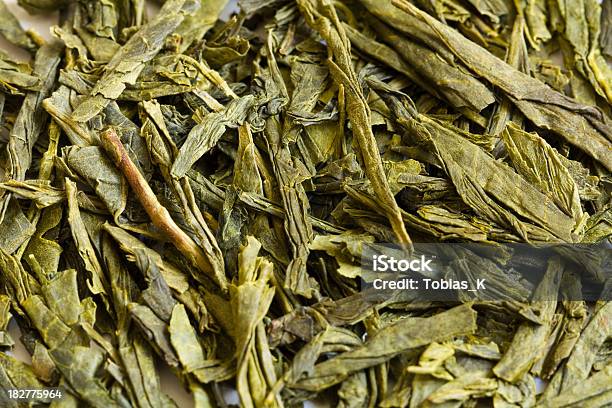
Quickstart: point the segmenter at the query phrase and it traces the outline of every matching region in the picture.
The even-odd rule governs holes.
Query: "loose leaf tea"
[[[298,407],[310,400],[325,407],[603,407],[612,405],[612,17],[612,2],[591,0],[239,0],[228,0],[94,1],[18,0],[26,12],[49,17],[60,11],[49,41],[25,27],[12,5],[0,0],[0,35],[29,61],[0,50],[0,405],[8,406],[176,407],[186,403],[172,398],[166,379],[174,375],[197,407],[229,407],[228,389],[240,407]],[[61,399],[49,395],[31,402],[15,399],[11,390],[51,388],[61,390]],[[24,348],[31,358],[20,358],[18,347]]]
[[[23,28],[16,17],[13,14],[6,5],[4,1],[0,1],[0,12],[3,17],[0,23],[0,35],[13,44],[29,51],[36,51],[37,45],[34,41]]]

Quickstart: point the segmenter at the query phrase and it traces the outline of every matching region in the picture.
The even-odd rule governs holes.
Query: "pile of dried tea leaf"
[[[533,286],[499,272],[494,262],[472,263],[493,280],[499,297],[480,299],[458,294],[454,301],[429,301],[398,294],[371,297],[363,288],[362,248],[384,242],[410,257],[417,243],[476,243],[494,252],[514,243],[575,245],[607,242],[612,234],[612,0],[240,0],[239,11],[226,21],[218,19],[228,0],[165,0],[154,7],[141,0],[18,0],[27,13],[49,15],[60,9],[50,42],[26,29],[0,0],[0,35],[32,57],[26,62],[0,51],[0,406],[48,405],[55,407],[176,407],[160,382],[160,372],[171,370],[199,407],[226,406],[223,390],[235,389],[241,407],[290,407],[314,400],[338,407],[612,407],[612,301],[612,267],[579,268],[563,254],[550,258]],[[60,388],[63,396],[18,400],[9,390]],[[602,285],[596,302],[579,297],[585,279]],[[21,342],[32,358],[26,362],[14,356],[15,342]]]

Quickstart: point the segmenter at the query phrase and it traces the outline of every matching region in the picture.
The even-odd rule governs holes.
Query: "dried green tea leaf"
[[[551,324],[556,307],[556,301],[564,265],[559,257],[550,260],[544,277],[533,294],[536,302],[540,301],[540,317],[543,324],[536,326],[531,323],[525,323],[519,327],[508,349],[502,358],[493,369],[495,375],[509,382],[515,382],[529,370],[536,360],[542,357],[547,338],[551,331]]]
[[[602,3],[601,20],[600,46],[602,50],[602,54],[609,60],[610,57],[612,57],[612,4],[608,1],[604,0]]]
[[[608,366],[603,370],[598,372],[562,393],[557,396],[539,401],[537,406],[546,407],[555,407],[571,405],[586,407],[602,407],[608,405],[612,402],[612,366]]]
[[[389,189],[371,127],[370,118],[370,111],[360,87],[350,61],[350,43],[339,21],[333,6],[329,4],[319,6],[311,0],[297,1],[300,8],[305,17],[308,24],[319,31],[326,41],[331,53],[328,63],[331,75],[336,83],[343,86],[346,91],[348,119],[353,123],[353,129],[359,145],[365,173],[370,181],[379,200],[400,243],[408,249],[412,244],[405,227],[397,204]]]
[[[160,389],[160,380],[155,369],[153,353],[151,349],[140,336],[134,336],[132,343],[119,348],[119,352],[125,371],[128,380],[133,391],[130,395],[132,403],[148,407],[158,407],[163,406],[162,399],[163,395]]]
[[[87,282],[89,288],[93,294],[107,295],[107,285],[104,271],[89,237],[78,206],[76,184],[67,178],[65,180],[66,193],[68,202],[68,221],[71,227],[71,232],[81,258],[89,274],[89,278]]]
[[[14,341],[8,331],[8,326],[10,322],[11,318],[10,309],[10,297],[6,295],[0,295],[0,347],[10,347],[14,345]]]
[[[578,147],[603,164],[608,170],[612,170],[612,160],[610,154],[612,135],[612,127],[608,118],[598,109],[581,104],[555,91],[538,81],[518,71],[476,44],[471,42],[451,28],[439,22],[408,3],[403,1],[393,0],[408,14],[415,17],[430,30],[434,30],[436,37],[463,63],[478,76],[486,79],[505,93],[524,115],[539,127],[551,130],[572,144]]]
[[[447,340],[457,336],[468,335],[475,331],[476,321],[476,313],[469,304],[465,304],[427,318],[411,317],[403,319],[381,330],[373,337],[368,340],[363,346],[339,355],[329,360],[316,365],[312,374],[305,378],[291,385],[296,388],[317,391],[327,388],[344,380],[349,374],[364,368],[373,366],[389,360],[399,353],[434,342]]]
[[[10,59],[7,55],[0,51],[0,71],[1,75],[0,84],[0,89],[5,93],[15,95],[22,95],[29,91],[37,91],[41,89],[41,79],[33,74],[31,66]]]
[[[565,27],[564,37],[573,49],[573,62],[575,69],[587,79],[595,91],[601,96],[608,99],[608,102],[612,102],[612,88],[610,84],[612,79],[612,70],[601,53],[600,45],[597,40],[600,35],[601,3],[595,0],[578,0],[570,5],[564,6],[565,10],[560,13],[564,19],[563,23]]]
[[[181,37],[181,43],[179,51],[184,52],[193,42],[200,41],[209,29],[210,30],[218,19],[220,14],[227,5],[228,0],[201,0],[199,9],[191,15],[188,15],[176,29],[176,33]]]
[[[181,293],[185,292],[189,287],[189,283],[184,273],[175,266],[165,260],[156,252],[148,247],[141,241],[122,229],[106,223],[103,227],[117,242],[122,250],[126,252],[130,261],[136,262],[138,258],[144,257],[149,258],[148,263],[155,264],[163,276],[169,287]]]
[[[191,372],[204,365],[204,355],[201,347],[197,340],[196,333],[189,321],[189,318],[183,305],[177,303],[172,312],[172,317],[169,324],[170,339],[181,363],[187,372]]]
[[[17,257],[7,253],[0,249],[0,270],[6,293],[10,295],[12,299],[20,304],[30,296],[39,292],[39,286],[32,276],[25,271],[22,265]]]
[[[23,212],[17,200],[12,199],[9,203],[4,219],[0,225],[0,249],[8,253],[13,253],[32,236],[35,230],[35,226],[30,221]]]
[[[64,190],[53,187],[48,180],[32,180],[22,181],[11,180],[0,184],[0,189],[8,191],[15,194],[17,197],[27,199],[35,203],[38,209],[42,209],[59,203],[65,200],[66,196]]]
[[[15,408],[28,405],[165,408],[182,404],[167,384],[181,383],[197,407],[238,406],[278,408],[317,404],[345,407],[599,407],[611,405],[611,282],[609,240],[612,235],[612,138],[609,60],[612,56],[612,8],[610,0],[398,0],[165,0],[17,1],[40,22],[61,17],[46,42],[4,0],[0,0],[0,36],[33,55],[27,62],[0,51],[0,405]],[[404,265],[420,260],[423,270],[410,272],[420,289],[377,289],[374,278],[403,279],[403,273],[375,271],[368,254],[383,246]],[[62,400],[15,401],[7,390],[61,388]],[[16,327],[31,363],[12,334]]]
[[[23,48],[29,51],[35,51],[38,47],[27,34],[25,30],[21,26],[18,20],[14,15],[7,7],[4,1],[0,1],[0,24],[0,35],[1,35],[10,42],[15,45]]]
[[[589,322],[580,335],[572,352],[563,368],[557,371],[552,379],[549,387],[545,390],[544,397],[546,399],[552,398],[573,387],[579,387],[590,375],[596,356],[595,350],[599,349],[604,343],[606,338],[608,338],[612,327],[609,319],[612,312],[612,303],[606,302],[592,317]]]
[[[154,58],[161,49],[167,36],[179,26],[186,16],[192,14],[196,9],[199,3],[189,0],[171,0],[166,2],[154,19],[141,27],[139,31],[131,36],[128,42],[117,51],[104,69],[104,73],[92,90],[90,95],[82,102],[78,106],[71,115],[71,119],[77,122],[86,122],[100,112],[110,101],[119,97],[127,85],[134,83],[147,62]]]
[[[69,167],[89,184],[96,192],[96,193],[105,204],[116,221],[125,208],[127,199],[127,183],[125,179],[112,163],[107,159],[102,149],[96,146],[82,147],[73,146],[63,150],[64,160]]]
[[[129,308],[130,314],[152,345],[157,348],[167,364],[173,367],[178,366],[179,362],[178,358],[172,346],[168,330],[167,324],[162,320],[147,306],[136,303],[130,303]]]
[[[547,42],[553,37],[547,26],[548,18],[546,12],[547,5],[545,1],[539,0],[526,0],[524,9],[525,17],[528,29],[528,34],[530,39],[536,48],[542,44]]]
[[[69,348],[61,346],[51,350],[50,354],[57,368],[64,376],[80,398],[92,406],[97,408],[108,407],[120,407],[121,405],[113,399],[100,380],[93,377],[93,375],[99,367],[103,361],[103,357],[102,352],[94,348],[78,346]]]
[[[208,114],[201,123],[192,128],[185,142],[181,147],[175,160],[172,165],[171,174],[176,178],[182,178],[195,162],[215,145],[223,135],[228,127],[237,127],[242,124],[248,114],[254,103],[254,98],[250,95],[230,102],[224,111],[220,112],[213,112]]]
[[[511,123],[502,134],[509,155],[515,167],[524,178],[540,188],[539,189],[551,197],[559,209],[575,220],[577,226],[583,222],[583,214],[580,202],[578,187],[563,162],[562,156],[536,134],[524,132]]]
[[[495,101],[493,93],[485,86],[469,74],[457,67],[448,64],[439,58],[437,54],[430,49],[416,42],[400,36],[382,22],[374,19],[370,22],[384,42],[394,47],[404,60],[408,62],[428,85],[440,93],[455,107],[468,107],[478,112],[485,108]]]

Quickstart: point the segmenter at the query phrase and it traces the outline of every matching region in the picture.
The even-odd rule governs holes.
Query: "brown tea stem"
[[[113,128],[109,128],[101,133],[101,144],[113,161],[126,178],[134,193],[155,226],[164,233],[179,251],[204,273],[208,275],[225,291],[228,285],[225,275],[215,274],[211,264],[202,250],[174,221],[165,207],[161,205],[148,183],[128,155],[124,147]]]

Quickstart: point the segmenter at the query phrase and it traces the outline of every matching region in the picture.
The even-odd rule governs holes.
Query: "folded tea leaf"
[[[53,187],[48,180],[33,180],[21,181],[11,180],[4,183],[0,184],[0,189],[14,193],[19,198],[25,198],[30,200],[36,204],[37,208],[45,208],[59,203],[65,200],[66,196],[64,190]]]
[[[402,13],[390,2],[379,2],[372,0],[358,0],[366,9],[380,20],[394,28],[406,34],[424,44],[429,48],[438,52],[443,59],[447,61],[453,61],[452,53],[444,47],[444,43],[438,39],[433,30],[428,26],[421,23],[418,18],[408,13]]]
[[[68,222],[70,223],[72,235],[82,260],[89,275],[88,286],[93,294],[107,295],[108,284],[107,284],[104,272],[88,235],[78,207],[76,186],[74,182],[66,178],[65,183],[69,211]]]
[[[333,6],[327,4],[317,7],[311,0],[297,1],[300,8],[310,26],[317,29],[326,40],[331,53],[328,63],[331,74],[335,82],[342,85],[347,93],[347,112],[349,120],[353,123],[353,128],[359,145],[365,173],[370,181],[396,235],[399,242],[408,249],[412,245],[403,222],[396,202],[389,190],[388,183],[384,174],[373,134],[371,130],[370,113],[364,97],[356,80],[356,76],[350,62],[350,43],[339,21]]]
[[[452,403],[456,401],[464,401],[471,397],[478,396],[482,397],[491,395],[497,388],[497,380],[490,378],[484,378],[480,375],[476,374],[460,376],[456,379],[445,384],[438,388],[426,398],[424,405],[432,404],[436,404]]]
[[[9,355],[5,354],[4,352],[0,352],[0,366],[6,379],[10,381],[12,387],[18,388],[35,387],[42,387],[43,385],[36,377],[31,367]]]
[[[10,59],[7,55],[0,51],[0,72],[2,75],[0,82],[0,88],[4,93],[16,95],[22,95],[29,91],[37,91],[41,89],[41,79],[32,74],[32,68],[29,66]]]
[[[52,382],[58,374],[54,364],[49,354],[48,350],[45,346],[38,342],[36,342],[35,349],[32,355],[32,368],[36,376],[43,381],[47,383]]]
[[[167,364],[172,367],[178,366],[179,360],[172,346],[167,324],[162,320],[147,306],[139,304],[134,302],[129,305],[129,310],[132,317],[146,337],[162,356]]]
[[[537,0],[526,0],[524,8],[525,18],[528,28],[528,37],[533,44],[535,49],[543,43],[547,42],[553,37],[547,26],[548,18],[546,11],[547,5],[545,1]]]
[[[8,331],[8,325],[11,318],[10,309],[10,298],[6,295],[2,295],[0,298],[0,346],[5,347],[10,347],[14,345],[14,342]]]
[[[0,225],[0,231],[2,231],[2,235],[0,235],[0,248],[8,253],[13,253],[32,236],[35,230],[35,226],[30,221],[23,212],[17,200],[11,199],[8,206],[4,219]]]
[[[311,376],[314,370],[315,363],[322,353],[328,350],[344,350],[351,349],[362,344],[361,340],[352,332],[344,329],[328,326],[297,352],[290,366],[274,386],[275,392],[279,392],[283,387],[297,383],[301,378]],[[268,402],[274,397],[269,393],[265,401]]]
[[[596,357],[596,350],[604,344],[605,338],[609,337],[610,330],[609,317],[612,312],[612,306],[607,302],[603,307],[598,310],[592,317],[589,322],[580,335],[568,360],[564,367],[556,372],[544,394],[545,399],[552,398],[573,387],[578,386],[586,380],[591,372],[592,366]]]
[[[573,218],[578,226],[583,222],[583,215],[577,185],[562,161],[562,156],[551,147],[541,138],[535,134],[527,133],[510,124],[503,133],[506,148],[515,168],[529,181],[539,187],[541,191],[551,196],[557,207]]]
[[[77,346],[69,349],[61,346],[54,349],[50,352],[52,358],[58,369],[67,379],[70,385],[76,392],[78,396],[89,403],[92,407],[118,407],[120,406],[110,395],[99,380],[92,378],[94,373],[102,362],[103,357],[100,351],[89,347]]]
[[[126,231],[120,228],[105,223],[103,227],[117,242],[122,250],[126,252],[128,260],[142,265],[144,261],[143,258],[147,258],[147,263],[156,265],[164,279],[171,288],[183,293],[190,287],[187,278],[183,272],[170,263],[163,260],[162,256],[142,243],[139,239],[131,235]]]
[[[170,339],[181,363],[189,373],[204,365],[204,355],[200,345],[198,342],[195,331],[190,324],[188,316],[183,305],[177,303],[172,312],[172,317],[169,324]]]
[[[435,31],[436,35],[455,56],[477,75],[486,79],[505,93],[525,116],[541,128],[552,130],[567,141],[583,150],[611,170],[612,166],[609,153],[612,136],[612,127],[608,118],[600,111],[592,107],[582,105],[563,95],[534,79],[517,71],[479,46],[471,42],[452,29],[435,20],[410,4],[403,1],[394,0],[401,10],[417,18],[430,29]],[[474,56],[467,60],[466,55]]]
[[[22,305],[26,313],[29,315],[32,322],[39,330],[42,337],[48,347],[54,348],[60,345],[63,340],[70,334],[70,329],[59,319],[60,318],[45,306],[40,296],[33,296],[26,298]]]
[[[508,46],[506,50],[505,60],[508,64],[524,73],[531,73],[528,48],[527,48],[525,20],[519,12],[519,14],[513,24]],[[503,131],[511,120],[522,121],[522,118],[514,112],[516,110],[508,98],[503,98],[494,108],[494,112],[491,116],[487,127],[487,131],[492,134],[497,136]],[[496,155],[499,155],[504,146],[496,145]]]
[[[612,75],[612,71],[601,53],[600,45],[596,39],[600,37],[600,23],[601,7],[599,1],[587,0],[580,0],[566,7],[560,14],[564,19],[564,37],[569,43],[573,49],[573,62],[576,70],[588,80],[595,91],[610,102],[612,98],[612,89],[610,85],[610,79]]]
[[[125,372],[130,384],[131,392],[129,393],[132,404],[136,404],[147,407],[155,407],[164,406],[162,401],[163,395],[160,389],[160,380],[155,370],[153,353],[140,336],[134,336],[132,344],[119,348],[122,362],[125,368]]]
[[[0,35],[1,35],[10,42],[15,45],[23,48],[29,51],[35,51],[37,48],[37,44],[32,40],[21,26],[18,20],[7,7],[4,1],[0,1],[0,15],[2,16],[0,20]]]
[[[223,135],[227,127],[236,127],[242,124],[248,114],[254,103],[254,98],[250,95],[230,102],[224,111],[209,113],[202,122],[192,128],[186,140],[181,147],[175,160],[172,166],[171,173],[175,178],[182,178],[196,161],[218,142]]]
[[[352,45],[362,52],[391,67],[397,71],[405,75],[412,81],[417,83],[433,95],[438,95],[438,90],[426,83],[422,77],[407,63],[403,60],[401,55],[390,47],[377,41],[374,39],[366,36],[355,28],[343,23],[343,27]]]
[[[586,302],[580,301],[565,301],[562,303],[564,311],[564,317],[560,325],[558,337],[553,348],[543,363],[543,373],[539,375],[545,378],[550,377],[549,373],[557,370],[559,366],[571,353],[587,320],[587,307]],[[561,285],[561,295],[569,298],[581,291],[581,281],[578,273],[568,268],[565,271]]]
[[[481,14],[488,17],[493,23],[498,23],[503,16],[507,15],[510,11],[510,6],[505,2],[501,0],[489,0],[483,1],[473,0],[469,0],[469,3],[475,7],[478,11]]]
[[[476,314],[469,304],[465,304],[428,318],[405,318],[381,330],[361,347],[341,354],[334,358],[316,365],[312,374],[305,379],[295,382],[291,386],[302,389],[317,391],[330,387],[346,379],[350,373],[387,361],[399,353],[437,341],[443,341],[456,336],[467,335],[474,332],[476,324]]]
[[[163,7],[153,20],[141,27],[139,31],[131,36],[130,40],[116,52],[105,68],[103,75],[93,88],[89,97],[82,101],[71,115],[71,119],[77,122],[86,122],[100,112],[110,101],[120,96],[127,84],[134,83],[147,62],[153,58],[161,49],[167,36],[179,26],[186,16],[193,13],[199,3],[189,0],[172,0],[166,2]]]
[[[343,382],[340,389],[338,391],[338,396],[340,400],[337,406],[345,408],[365,406],[371,397],[368,395],[367,378],[365,372],[360,372],[357,374],[353,375]]]
[[[67,149],[63,150],[64,159],[67,165],[87,182],[96,192],[99,198],[103,201],[114,218],[117,219],[124,210],[126,205],[127,197],[127,183],[125,179],[112,163],[106,157],[102,149],[96,146],[82,147],[73,146]]]
[[[546,407],[551,407],[566,406],[569,404],[574,404],[578,406],[589,407],[602,407],[608,405],[612,400],[611,384],[612,382],[612,367],[608,366],[604,370],[600,371],[578,384],[570,388],[566,391],[554,397],[540,401],[537,406]]]
[[[525,323],[519,327],[508,349],[502,358],[492,370],[498,377],[510,382],[516,382],[524,373],[528,371],[536,360],[542,357],[546,340],[551,331],[551,324],[556,305],[556,299],[564,266],[560,258],[554,258],[548,263],[548,267],[544,276],[534,293],[534,298],[536,302],[540,299],[540,317],[542,321],[541,325],[535,326],[531,323]]]
[[[400,54],[404,61],[408,62],[424,80],[429,83],[431,87],[439,92],[455,107],[468,107],[478,112],[485,108],[495,101],[493,93],[479,81],[459,68],[448,64],[430,49],[416,42],[411,41],[394,33],[392,29],[376,19],[372,19],[370,23],[385,43],[392,46]]]
[[[610,269],[612,137],[610,94],[611,2],[539,0],[239,0],[80,1],[18,0],[18,4],[44,22],[59,10],[60,22],[51,28],[52,41],[42,40],[6,1],[0,0],[0,37],[33,55],[26,62],[0,51],[0,406],[166,408],[184,404],[167,385],[175,382],[193,397],[194,406],[284,407],[316,404],[346,407],[600,407],[610,405],[612,273]],[[10,390],[60,388],[62,399],[11,400]]]
[[[33,294],[38,292],[38,284],[24,269],[22,265],[16,257],[6,253],[0,249],[0,271],[2,274],[5,290],[11,296],[13,300],[19,303],[24,301]]]
[[[213,27],[215,23],[218,19],[220,14],[227,5],[228,0],[200,0],[200,8],[191,15],[188,15],[176,29],[176,32],[182,39],[179,51],[184,52],[194,41],[200,41],[209,29]]]
[[[48,98],[43,101],[43,107],[54,119],[62,128],[74,145],[81,146],[87,146],[92,144],[97,138],[86,124],[81,124],[75,121],[71,117],[75,103],[76,105],[77,93],[62,85]]]

